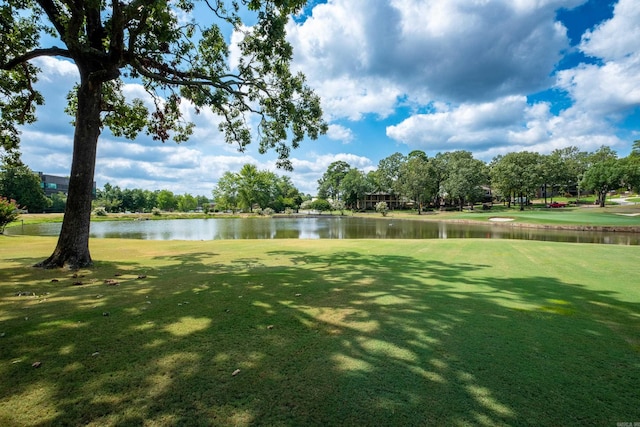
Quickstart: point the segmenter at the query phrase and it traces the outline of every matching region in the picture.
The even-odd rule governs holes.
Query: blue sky
[[[295,171],[277,173],[290,176],[299,190],[315,195],[318,180],[332,161],[342,160],[364,171],[375,169],[379,160],[396,152],[407,153],[417,148],[432,156],[439,152],[468,149],[475,157],[487,161],[500,154],[525,150],[546,153],[569,145],[592,152],[602,145],[610,146],[622,156],[628,155],[633,141],[640,138],[640,3],[636,0],[447,0],[315,0],[288,25],[288,37],[294,47],[294,69],[305,72],[309,83],[321,97],[326,120],[330,126],[328,134],[315,141],[306,141],[291,154]],[[143,136],[132,142],[104,133],[99,143],[96,179],[99,188],[108,182],[125,188],[168,189],[178,194],[189,193],[209,196],[218,179],[226,171],[237,172],[244,163],[275,171],[275,155],[258,155],[255,143],[243,154],[225,143],[217,130],[217,117],[207,113],[193,117],[197,127],[192,139],[184,144],[160,143]],[[38,112],[39,122],[22,129],[23,160],[35,171],[63,175],[69,175],[73,131],[63,110],[66,94],[78,77],[73,64],[52,57],[37,60],[44,72],[38,85],[48,101]],[[139,85],[131,81],[125,88],[128,96],[144,95]]]

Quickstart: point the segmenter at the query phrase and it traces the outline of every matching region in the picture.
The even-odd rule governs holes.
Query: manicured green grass
[[[493,217],[507,216],[515,219],[516,222],[532,224],[555,225],[577,225],[600,226],[615,226],[640,227],[640,216],[636,215],[636,211],[631,209],[591,208],[576,208],[566,207],[564,208],[553,208],[535,209],[520,211],[516,209],[498,213],[480,212],[465,212],[455,215],[456,218],[467,219],[484,219],[488,220]]]
[[[40,270],[29,266],[49,255],[56,241],[48,237],[0,237],[0,425],[42,426],[49,425],[278,425],[282,426],[331,425],[613,425],[640,420],[640,282],[639,247],[497,240],[253,240],[190,242],[162,242],[107,239],[91,241],[95,268],[77,272]]]
[[[548,226],[582,226],[605,227],[640,227],[640,205],[619,206],[602,208],[592,207],[534,208],[529,207],[522,212],[516,207],[508,208],[495,204],[491,210],[483,210],[477,207],[472,211],[428,212],[418,216],[415,212],[400,211],[392,212],[388,216],[402,218],[428,220],[463,220],[487,222],[495,218],[512,218],[514,224],[532,224]]]

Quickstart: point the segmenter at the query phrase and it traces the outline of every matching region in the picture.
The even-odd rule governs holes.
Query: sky
[[[246,163],[290,177],[299,190],[315,196],[318,180],[332,162],[341,160],[365,172],[376,169],[380,160],[393,154],[421,150],[432,156],[439,152],[466,150],[487,163],[497,155],[520,151],[533,151],[546,154],[563,147],[576,146],[583,151],[594,151],[603,145],[610,146],[622,157],[628,155],[634,140],[640,139],[640,2],[636,0],[313,0],[288,24],[287,33],[294,50],[293,69],[304,72],[310,85],[320,97],[329,132],[315,141],[307,140],[291,153],[294,172],[275,169],[275,154],[260,155],[254,143],[243,153],[225,142],[217,127],[219,119],[208,112],[195,116],[187,104],[186,111],[196,124],[194,135],[186,143],[159,142],[141,134],[134,142],[103,133],[99,141],[95,180],[99,189],[107,183],[125,188],[168,189],[176,194],[210,195],[218,180],[226,171],[237,172]],[[38,109],[38,122],[22,128],[21,158],[32,170],[68,177],[71,163],[73,129],[64,110],[67,94],[77,79],[76,66],[60,58],[38,58],[37,63],[43,71],[37,87],[46,97],[46,105]],[[143,93],[139,85],[132,83],[125,86],[127,97]]]

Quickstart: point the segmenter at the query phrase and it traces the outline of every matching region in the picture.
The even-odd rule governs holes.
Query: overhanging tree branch
[[[3,64],[0,64],[0,69],[9,70],[13,69],[19,64],[24,63],[30,60],[38,57],[47,56],[58,56],[73,59],[73,58],[68,50],[56,47],[50,47],[52,48],[40,49],[35,49],[31,51],[24,54],[18,56]]]

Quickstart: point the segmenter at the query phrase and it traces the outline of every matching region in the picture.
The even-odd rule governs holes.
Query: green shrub
[[[18,210],[19,208],[15,200],[10,200],[4,197],[0,197],[0,234],[3,234],[5,229],[6,225],[17,220],[19,215]]]
[[[375,207],[376,212],[378,212],[385,216],[387,215],[389,209],[387,203],[383,201],[379,202],[378,202]]]
[[[103,207],[97,207],[93,212],[94,215],[97,216],[103,217],[108,215],[105,208]]]

